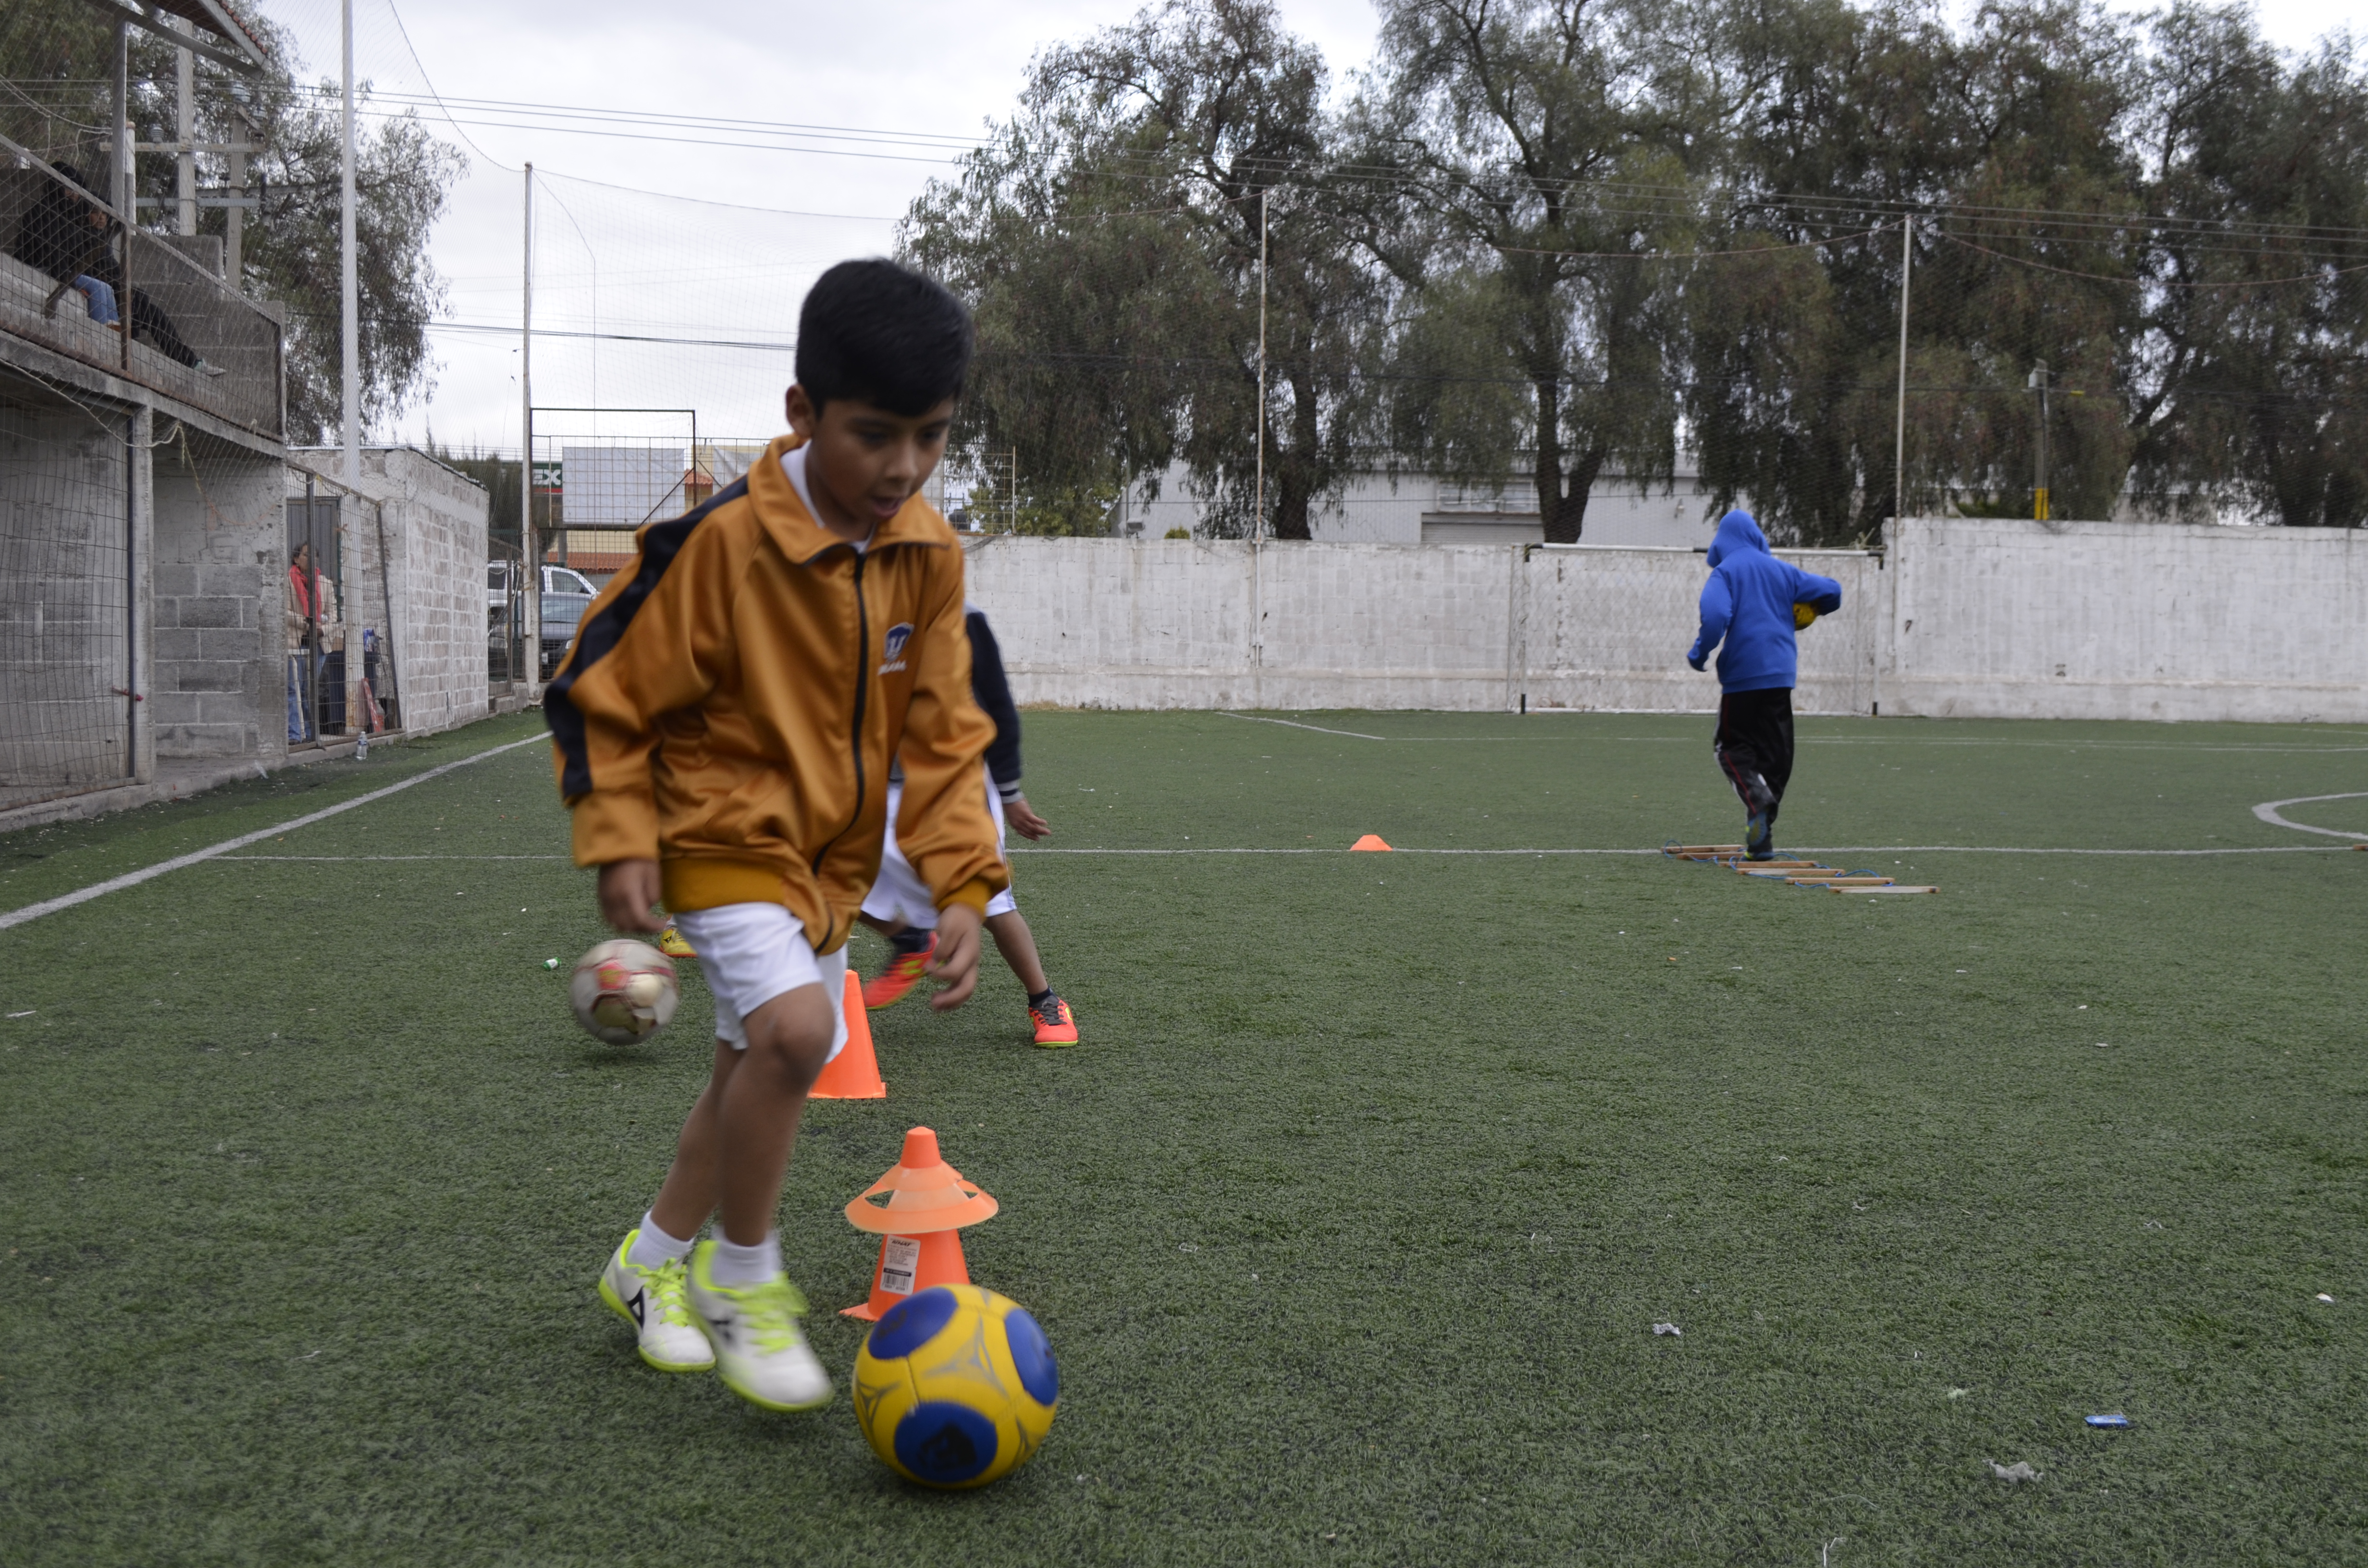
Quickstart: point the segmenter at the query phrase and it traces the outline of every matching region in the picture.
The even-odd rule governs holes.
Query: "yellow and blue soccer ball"
[[[1050,1431],[1058,1395],[1058,1375],[1048,1340],[1030,1312],[1005,1297],[972,1285],[933,1287],[916,1293],[885,1312],[871,1331],[857,1359],[853,1402],[859,1423],[879,1459],[903,1476],[924,1484],[949,1489],[979,1486],[1010,1472],[1032,1455]]]

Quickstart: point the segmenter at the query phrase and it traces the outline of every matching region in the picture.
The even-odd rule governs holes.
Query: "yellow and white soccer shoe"
[[[715,1365],[714,1352],[694,1319],[686,1298],[687,1267],[681,1259],[653,1268],[631,1263],[628,1256],[640,1231],[636,1226],[610,1257],[598,1283],[600,1300],[636,1328],[640,1357],[654,1369],[669,1372],[702,1372]]]
[[[831,1381],[796,1323],[808,1310],[807,1301],[784,1275],[748,1288],[723,1287],[712,1281],[713,1242],[701,1242],[689,1259],[689,1300],[695,1319],[712,1346],[719,1376],[728,1388],[751,1403],[773,1411],[797,1412],[821,1408],[834,1397]]]

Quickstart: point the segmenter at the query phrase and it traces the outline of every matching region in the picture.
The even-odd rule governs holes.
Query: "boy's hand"
[[[632,859],[603,864],[598,872],[598,893],[602,918],[617,931],[628,935],[660,932],[665,923],[651,913],[662,895],[658,863],[654,859]]]
[[[962,1006],[974,991],[980,950],[981,914],[966,903],[953,903],[939,911],[937,945],[932,960],[923,972],[942,986],[929,1003],[933,1010],[943,1012]]]
[[[1003,806],[1006,822],[1025,838],[1034,841],[1049,835],[1052,831],[1048,823],[1030,808],[1024,795],[1015,796]]]

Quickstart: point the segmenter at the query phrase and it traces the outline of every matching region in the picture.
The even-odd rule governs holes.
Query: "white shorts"
[[[879,873],[862,905],[862,912],[877,920],[933,930],[939,922],[933,896],[898,846],[895,826],[903,792],[902,781],[891,781],[887,800],[887,823]],[[996,825],[998,855],[1003,854],[1006,839],[1006,824],[1000,798],[990,775],[983,767],[987,801]],[[1016,902],[1008,886],[991,899],[984,913],[991,917],[1016,911]]]
[[[692,946],[715,1003],[715,1037],[742,1051],[747,1046],[744,1019],[768,1001],[804,985],[822,984],[831,1006],[836,1031],[827,1061],[836,1058],[848,1040],[844,1006],[846,948],[819,958],[812,949],[800,921],[782,905],[767,903],[742,903],[676,915],[677,929]]]

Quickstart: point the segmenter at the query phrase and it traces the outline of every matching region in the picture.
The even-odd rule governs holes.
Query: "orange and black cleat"
[[[861,993],[864,1006],[869,1011],[884,1009],[902,1000],[921,979],[933,957],[937,947],[936,934],[931,931],[927,946],[911,952],[898,951],[894,954],[888,967],[879,975],[864,983]]]
[[[1030,1003],[1029,1014],[1034,1028],[1034,1042],[1038,1047],[1053,1048],[1069,1046],[1077,1043],[1079,1037],[1074,1013],[1069,1005],[1056,994],[1047,994],[1041,1004]]]

